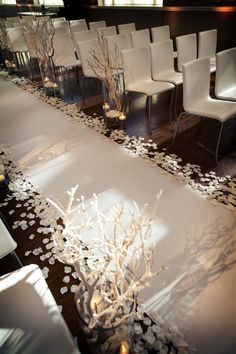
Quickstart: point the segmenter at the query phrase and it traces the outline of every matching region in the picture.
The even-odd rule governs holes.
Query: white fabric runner
[[[177,324],[191,346],[197,349],[199,354],[235,354],[236,350],[236,288],[235,284],[236,274],[236,221],[235,214],[229,211],[222,205],[214,206],[188,186],[182,185],[173,178],[168,180],[159,167],[154,168],[142,159],[131,156],[117,144],[78,123],[71,123],[68,117],[11,83],[0,79],[0,131],[1,143],[6,143],[13,147],[14,160],[31,179],[34,185],[38,185],[46,196],[54,196],[65,202],[67,199],[66,190],[79,183],[81,194],[90,199],[93,193],[101,194],[101,205],[104,209],[117,202],[135,200],[140,207],[147,202],[151,210],[157,193],[162,189],[163,193],[158,210],[159,223],[155,234],[158,244],[158,249],[155,266],[166,265],[168,269],[151,282],[151,287],[141,294],[140,300],[148,310],[158,310],[173,325]]]

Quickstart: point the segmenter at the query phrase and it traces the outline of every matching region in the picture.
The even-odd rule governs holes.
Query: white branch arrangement
[[[14,63],[14,59],[12,54],[11,52],[10,45],[7,33],[7,29],[5,21],[2,17],[0,20],[0,46],[2,55],[4,59],[5,64],[7,68],[16,68],[16,64]]]
[[[121,74],[122,67],[121,58],[116,47],[114,51],[109,51],[107,43],[104,37],[102,35],[99,39],[98,44],[90,53],[92,55],[88,61],[88,65],[97,77],[102,81],[107,90],[110,102],[114,102],[116,109],[121,112],[122,108],[122,102],[121,95],[119,87],[119,79],[117,74],[120,72]]]
[[[68,191],[69,201],[66,209],[50,200],[51,204],[58,210],[62,218],[63,226],[57,224],[55,234],[53,235],[55,256],[62,262],[74,266],[82,286],[86,291],[86,295],[80,299],[88,325],[90,329],[101,327],[106,328],[116,327],[133,314],[137,310],[135,305],[137,295],[141,290],[149,285],[148,280],[159,273],[164,268],[152,271],[153,257],[157,247],[150,244],[152,233],[152,219],[144,215],[146,204],[142,212],[134,201],[133,210],[129,212],[129,222],[125,221],[127,214],[123,205],[111,207],[106,215],[99,209],[98,198],[95,194],[91,202],[85,203],[83,196],[76,198],[77,186]],[[89,229],[95,234],[94,242],[89,245],[82,241]],[[76,212],[78,224],[74,226],[70,218],[75,217]]]

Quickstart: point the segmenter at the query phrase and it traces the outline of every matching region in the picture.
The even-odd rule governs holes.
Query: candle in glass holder
[[[105,111],[105,112],[109,110],[110,108],[109,104],[108,104],[105,102],[103,106],[103,108]]]
[[[4,175],[0,175],[0,182],[6,181],[5,180],[5,176]]]
[[[119,120],[126,120],[126,115],[123,114],[125,113],[121,113],[119,116]]]
[[[129,354],[129,345],[126,341],[122,341],[120,347],[120,354]]]
[[[96,313],[97,313],[99,308],[101,307],[102,297],[98,294],[94,294],[92,297],[90,304],[91,305],[91,309]]]

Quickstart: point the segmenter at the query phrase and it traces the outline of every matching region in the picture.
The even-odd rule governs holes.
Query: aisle
[[[236,293],[235,279],[236,275],[235,259],[236,253],[236,221],[235,214],[226,210],[223,205],[214,206],[189,187],[181,184],[173,178],[169,181],[160,168],[152,166],[142,159],[129,155],[122,147],[78,123],[69,122],[69,118],[11,83],[0,80],[0,143],[6,143],[13,147],[14,160],[29,177],[34,185],[38,185],[46,196],[58,197],[62,202],[66,202],[66,190],[79,183],[81,193],[88,199],[95,193],[101,194],[101,207],[105,209],[115,202],[135,200],[140,206],[147,202],[152,206],[159,189],[163,192],[158,211],[158,225],[156,237],[158,241],[158,252],[155,266],[165,265],[169,268],[158,278],[153,280],[150,288],[141,295],[143,305],[150,310],[157,309],[169,320],[171,325],[177,324],[184,333],[189,344],[197,349],[199,354],[221,354],[236,353],[236,307],[235,303]],[[156,293],[162,288],[162,293]]]

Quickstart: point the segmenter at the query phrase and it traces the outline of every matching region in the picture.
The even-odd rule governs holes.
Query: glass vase
[[[39,59],[39,66],[42,82],[43,87],[46,94],[51,95],[55,95],[55,92],[58,88],[58,86],[55,79],[55,74],[52,61],[51,58],[45,58],[43,59]]]
[[[89,328],[88,321],[89,316],[85,306],[84,305],[85,301],[83,299],[86,294],[86,290],[81,284],[75,294],[75,298],[74,298],[80,326],[83,332],[90,351],[93,354],[117,354],[124,353],[128,354],[132,346],[133,331],[134,325],[134,316],[133,314],[124,320],[120,325],[112,327],[98,326],[91,329]],[[133,309],[134,303],[131,304],[130,311],[134,310]]]

